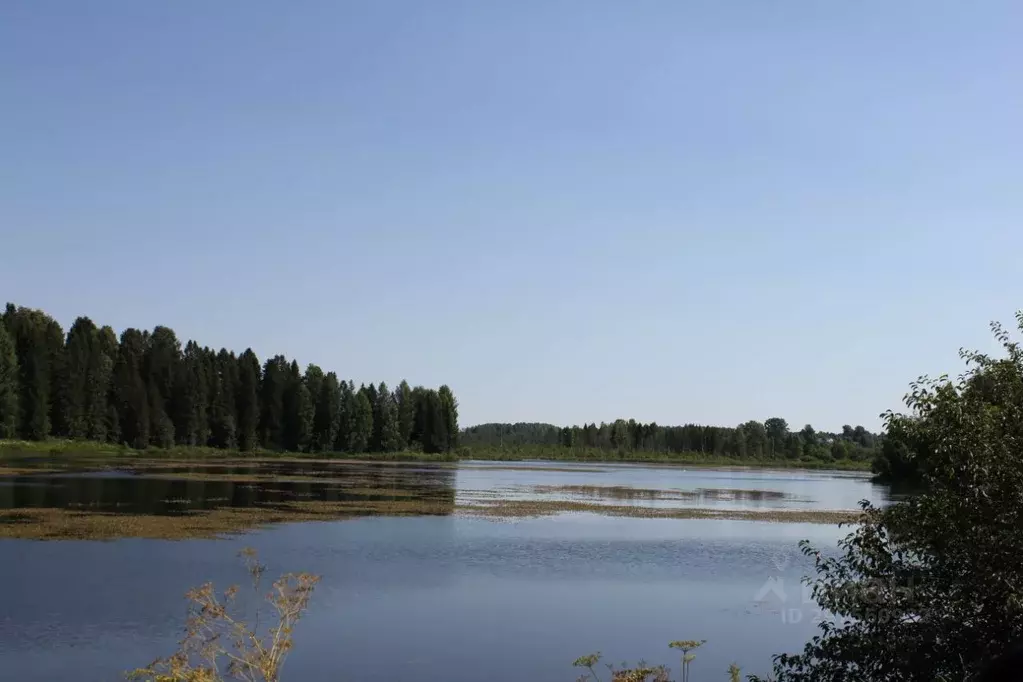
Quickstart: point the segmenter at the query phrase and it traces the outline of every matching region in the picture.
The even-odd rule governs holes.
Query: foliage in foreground
[[[292,648],[294,628],[304,613],[319,577],[304,573],[288,573],[275,580],[265,600],[272,606],[274,623],[262,634],[259,630],[259,611],[250,626],[242,616],[237,601],[239,590],[237,586],[230,587],[219,596],[209,582],[187,593],[190,604],[185,636],[176,653],[129,673],[130,679],[146,682],[222,682],[227,679],[242,682],[279,682],[281,669],[288,654]],[[254,590],[259,590],[265,567],[258,562],[254,551],[247,549],[240,553],[252,577]]]
[[[968,371],[954,380],[920,378],[906,398],[909,414],[886,414],[888,433],[897,437],[902,459],[918,471],[924,485],[922,494],[882,510],[863,503],[865,514],[855,531],[841,542],[839,556],[830,559],[803,542],[803,551],[815,559],[817,575],[810,583],[819,606],[836,617],[822,621],[819,634],[797,655],[778,655],[773,668],[779,682],[819,682],[856,679],[877,682],[918,682],[975,680],[986,663],[1008,652],[1023,638],[1023,409],[1023,350],[997,323],[991,326],[1006,355],[1003,359],[961,350]],[[1023,314],[1017,314],[1018,327],[1023,331]]]
[[[320,451],[300,454],[260,449],[249,451],[196,446],[151,447],[140,449],[111,443],[51,439],[46,441],[0,440],[0,459],[42,455],[56,457],[64,456],[127,457],[202,459],[258,457],[286,459],[290,457],[379,461],[451,462],[462,460],[508,461],[622,462],[677,465],[682,466],[738,466],[867,471],[870,467],[870,461],[836,460],[832,461],[743,459],[702,454],[697,452],[669,453],[646,451],[621,452],[579,447],[569,449],[543,446],[525,446],[509,448],[462,447],[450,451],[431,453],[416,449],[385,452],[353,452]]]
[[[669,669],[665,666],[649,666],[643,660],[634,666],[605,664],[610,676],[610,682],[671,682]],[[706,643],[706,640],[677,640],[669,643],[669,648],[681,651],[680,664],[681,675],[677,682],[691,682],[690,667],[696,655],[693,651]],[[577,682],[603,682],[596,668],[602,657],[600,651],[577,658],[572,666],[587,670],[577,680]],[[739,682],[741,678],[741,670],[737,664],[732,663],[727,670],[729,682]]]

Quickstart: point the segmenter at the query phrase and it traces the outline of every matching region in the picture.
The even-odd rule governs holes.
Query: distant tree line
[[[544,423],[490,423],[463,429],[460,442],[465,446],[508,447],[535,446],[560,446],[566,448],[593,448],[624,452],[695,453],[743,459],[780,459],[829,461],[842,460],[864,461],[873,459],[882,439],[861,426],[844,426],[841,433],[818,432],[810,424],[798,431],[791,431],[785,419],[774,417],[763,422],[749,421],[734,427],[721,427],[690,424],[679,426],[666,426],[621,419],[608,423],[561,427]]]
[[[239,355],[222,348],[219,352],[190,340],[183,346],[172,329],[158,325],[152,332],[128,328],[118,338],[109,326],[99,327],[87,317],[78,317],[65,336],[61,326],[44,312],[8,304],[0,320],[0,438],[42,440],[52,437],[122,443],[135,447],[209,446],[224,449],[363,453],[418,449],[431,453],[451,451],[459,439],[457,402],[450,388],[429,389],[402,382],[392,391],[384,384],[358,386],[310,363],[302,372],[297,362],[278,354],[262,363],[250,348]]]

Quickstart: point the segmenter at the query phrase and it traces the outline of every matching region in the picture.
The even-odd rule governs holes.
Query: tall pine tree
[[[328,372],[319,383],[319,388],[317,393],[313,395],[315,404],[313,428],[312,449],[316,451],[329,451],[334,448],[338,436],[341,414],[341,391],[336,373]]]
[[[121,440],[132,447],[143,448],[148,447],[150,432],[149,399],[148,391],[142,377],[142,367],[148,341],[148,335],[132,327],[122,332],[113,380],[113,393]]]
[[[260,389],[260,440],[262,447],[273,450],[280,450],[284,448],[284,392],[287,385],[289,370],[289,365],[284,356],[278,355],[266,361],[264,365]]]
[[[400,446],[402,450],[410,445],[415,416],[415,404],[413,399],[412,390],[407,381],[403,380],[394,391]]]
[[[342,380],[339,387],[338,431],[335,439],[334,450],[340,452],[351,452],[352,435],[355,430],[355,421],[356,403],[353,382]]]
[[[175,425],[171,418],[173,410],[172,399],[175,381],[179,373],[178,367],[181,361],[181,345],[172,329],[158,325],[149,337],[143,364],[143,380],[146,384],[149,400],[150,440],[152,444],[161,447],[171,447],[174,443]]]
[[[0,439],[12,439],[16,437],[18,428],[18,367],[14,341],[6,329],[4,322],[0,318]]]
[[[360,387],[359,391],[353,396],[353,411],[351,421],[352,430],[348,435],[348,451],[354,453],[367,452],[373,433],[373,405],[370,400],[366,387]]]
[[[214,447],[232,449],[239,446],[236,410],[236,397],[238,390],[239,361],[234,354],[222,349],[215,355],[207,348],[207,363],[209,367],[209,417],[210,435],[209,444]]]
[[[304,451],[308,449],[312,433],[315,408],[308,389],[302,376],[297,362],[293,361],[288,369],[285,389],[283,397],[284,415],[284,449],[290,451]]]
[[[178,444],[191,446],[205,445],[209,439],[209,375],[211,368],[207,361],[207,353],[194,341],[189,340],[174,373],[170,416],[174,425],[175,439]]]
[[[50,317],[39,311],[8,304],[3,320],[7,330],[14,341],[19,371],[18,381],[19,397],[19,436],[29,440],[41,440],[50,436],[52,428],[53,389],[58,381],[54,370],[63,355],[63,333],[59,325]]]
[[[119,351],[118,337],[110,326],[104,326],[97,333],[92,350],[93,358],[90,362],[90,372],[87,417],[88,438],[92,440],[119,442],[120,432],[116,406],[114,402],[113,383],[114,373]]]
[[[252,451],[260,447],[259,429],[261,421],[260,393],[261,385],[260,363],[257,357],[251,349],[247,349],[238,359],[237,383],[235,385],[235,404],[237,424],[237,438],[239,450]]]
[[[458,414],[457,409],[458,405],[454,395],[450,388],[446,385],[442,385],[438,391],[438,397],[440,401],[443,416],[445,437],[444,444],[444,450],[449,451],[457,446],[458,430]]]
[[[373,411],[373,438],[372,449],[379,452],[393,452],[402,449],[397,416],[397,410],[393,396],[383,381],[376,390],[376,400]]]
[[[59,403],[58,411],[66,427],[66,435],[73,439],[84,439],[88,437],[89,431],[90,363],[94,362],[93,349],[98,343],[96,325],[87,317],[78,317],[68,331],[63,362],[60,371],[62,376],[59,385],[59,391],[56,399]]]
[[[356,386],[312,364],[300,375],[297,363],[276,355],[262,366],[250,348],[238,357],[224,349],[217,353],[190,340],[183,346],[172,329],[159,325],[150,333],[129,327],[118,338],[110,327],[99,328],[87,317],[78,317],[65,336],[59,324],[43,312],[9,304],[0,319],[0,438],[44,439],[51,436],[126,443],[134,447],[184,445],[226,448],[364,452],[402,450],[414,442],[432,453],[452,449],[457,431],[457,403],[446,385],[439,393],[402,383],[391,393],[385,384]]]
[[[447,431],[447,423],[441,399],[437,391],[430,389],[421,389],[416,396],[416,413],[414,430],[424,453],[440,453],[447,450],[449,442]]]

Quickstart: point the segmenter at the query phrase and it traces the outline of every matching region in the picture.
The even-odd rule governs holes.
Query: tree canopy
[[[547,423],[483,424],[462,430],[459,436],[461,445],[491,447],[554,446],[602,449],[612,451],[635,451],[659,453],[696,453],[746,459],[779,459],[828,462],[838,460],[869,461],[875,457],[881,438],[860,426],[843,428],[841,434],[818,431],[808,424],[799,432],[791,432],[786,421],[780,418],[770,418],[764,422],[750,421],[735,427],[723,427],[688,424],[681,426],[667,426],[622,419],[607,423],[560,427]]]
[[[383,383],[358,388],[313,364],[302,370],[296,360],[278,354],[261,363],[251,348],[238,355],[225,349],[215,350],[190,340],[183,344],[171,327],[157,326],[150,332],[129,327],[118,338],[110,327],[99,327],[88,317],[78,317],[65,335],[58,323],[43,312],[9,304],[0,319],[0,437],[39,440],[54,437],[122,443],[138,448],[179,446],[329,452],[397,451],[410,448],[443,453],[454,447],[457,430],[457,401],[447,385],[436,390],[410,386],[403,380],[392,394]],[[416,414],[437,409],[442,438],[429,430],[412,433]]]
[[[1023,350],[1000,325],[992,328],[1006,355],[1000,358],[963,351],[968,370],[956,379],[924,377],[913,383],[906,399],[907,413],[886,413],[888,459],[919,477],[923,489],[908,499],[882,509],[863,502],[864,515],[852,533],[841,542],[839,555],[830,557],[804,542],[802,550],[816,561],[816,575],[809,581],[818,604],[832,616],[820,622],[820,632],[800,654],[776,656],[774,675],[778,682],[819,682],[839,680],[904,681],[973,680],[988,662],[1018,645],[1023,638],[1023,453]],[[1022,313],[1016,319],[1023,332]]]

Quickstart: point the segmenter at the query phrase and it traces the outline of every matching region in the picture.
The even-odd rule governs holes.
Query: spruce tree
[[[236,400],[239,366],[238,359],[224,348],[214,356],[212,350],[208,350],[209,382],[209,419],[210,433],[209,444],[214,447],[232,449],[238,447],[236,409]]]
[[[108,325],[102,328],[93,330],[90,341],[86,385],[84,394],[85,404],[84,414],[85,438],[101,442],[107,440],[110,432],[110,416],[111,406],[109,400],[112,380],[117,351],[117,339],[112,329]]]
[[[438,392],[418,387],[412,390],[404,380],[392,393],[385,384],[356,386],[312,364],[301,374],[297,363],[276,355],[262,366],[250,348],[238,357],[224,349],[217,353],[190,340],[183,346],[172,329],[158,325],[151,333],[128,327],[118,338],[110,327],[100,328],[87,317],[78,317],[65,336],[59,324],[43,312],[9,304],[0,319],[0,436],[38,440],[52,436],[126,443],[134,447],[208,446],[252,450],[261,446],[273,449],[362,452],[402,450],[414,442],[432,453],[451,449],[457,432],[457,403],[446,385]],[[865,432],[855,437],[865,442]]]
[[[284,392],[286,385],[289,366],[284,356],[278,355],[268,360],[264,365],[260,388],[260,419],[259,423],[260,443],[262,447],[273,450],[281,450],[284,446],[283,438]]]
[[[457,446],[458,432],[458,421],[457,402],[451,389],[446,385],[442,385],[438,391],[438,397],[440,401],[443,416],[445,437],[444,440],[444,450],[449,451]]]
[[[175,333],[169,327],[157,326],[148,337],[142,372],[143,381],[146,385],[149,401],[150,435],[151,443],[160,447],[171,447],[174,443],[174,423],[170,416],[173,411],[172,399],[175,381],[180,372],[181,348]]]
[[[339,388],[338,429],[335,439],[334,450],[340,452],[351,452],[352,437],[355,430],[355,419],[356,405],[353,382],[341,380]]]
[[[415,418],[415,404],[413,399],[412,390],[407,381],[402,380],[398,387],[394,390],[394,400],[396,405],[398,428],[401,449],[408,447],[411,441],[411,437]]]
[[[308,389],[300,372],[297,362],[293,361],[288,369],[285,389],[283,397],[284,419],[284,450],[300,452],[307,450],[309,445],[313,426],[315,408]]]
[[[113,392],[117,421],[122,441],[133,447],[144,448],[148,446],[150,435],[149,398],[141,370],[148,340],[147,335],[134,328],[129,328],[122,333],[113,378]]]
[[[61,378],[57,400],[60,404],[61,419],[65,424],[67,437],[74,439],[86,439],[89,434],[89,422],[90,364],[94,361],[92,348],[98,344],[96,325],[88,317],[78,317],[68,332],[61,372]]]
[[[447,450],[449,443],[445,411],[438,391],[431,389],[418,389],[419,393],[413,392],[416,396],[416,416],[414,429],[424,452],[429,453],[439,453]]]
[[[8,332],[2,320],[0,320],[0,439],[12,439],[16,437],[18,428],[18,367],[14,341]]]
[[[194,341],[188,341],[176,370],[172,390],[171,411],[170,416],[174,426],[176,442],[181,445],[205,445],[209,438],[209,377],[210,367],[207,361],[207,353]]]
[[[347,451],[354,453],[366,452],[373,434],[373,407],[368,395],[368,391],[363,386],[354,396],[353,400],[352,431],[349,435]]]
[[[50,436],[52,427],[53,389],[57,381],[53,367],[60,360],[63,350],[63,334],[59,325],[51,318],[40,311],[8,305],[4,317],[4,323],[14,342],[19,372],[18,380],[19,398],[19,436],[28,440],[41,440]]]
[[[258,433],[261,415],[260,398],[260,384],[261,380],[259,360],[251,349],[247,349],[238,359],[237,381],[235,385],[235,405],[237,425],[237,440],[238,448],[243,451],[251,451],[257,449],[260,445]]]
[[[397,408],[393,395],[387,388],[385,383],[381,382],[376,393],[377,401],[374,407],[374,445],[376,450],[382,452],[395,452],[404,448],[401,438],[398,421]]]
[[[341,391],[336,373],[328,372],[319,384],[319,392],[314,395],[315,409],[313,428],[312,449],[316,451],[329,451],[335,447],[339,431],[341,414]]]

